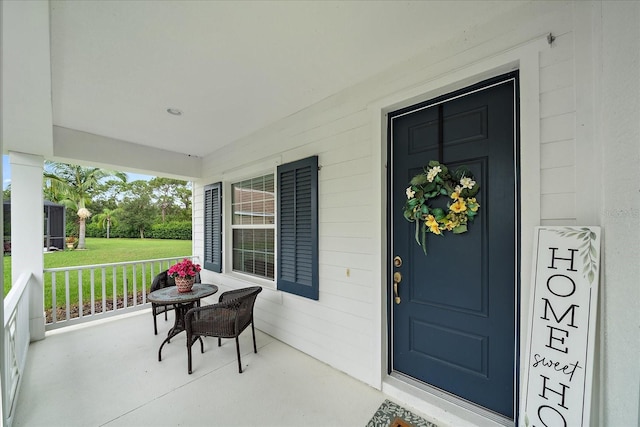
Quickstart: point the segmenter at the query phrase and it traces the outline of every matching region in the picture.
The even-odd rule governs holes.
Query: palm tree
[[[78,249],[85,249],[85,243],[86,221],[92,214],[86,207],[101,180],[108,177],[115,177],[126,183],[127,178],[124,173],[120,172],[55,162],[47,161],[45,163],[44,181],[45,193],[51,196],[52,200],[76,211],[79,218],[79,236]]]
[[[102,227],[104,230],[106,227],[106,238],[109,239],[110,237],[110,231],[111,227],[117,225],[117,221],[116,217],[119,211],[119,209],[112,210],[108,208],[104,208],[102,212],[94,217],[94,221],[97,221]]]

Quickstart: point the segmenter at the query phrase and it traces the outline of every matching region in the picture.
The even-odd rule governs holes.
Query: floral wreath
[[[472,221],[478,213],[480,206],[475,197],[480,188],[477,184],[472,173],[466,167],[461,167],[452,172],[443,164],[436,161],[430,161],[424,171],[411,179],[410,185],[406,190],[407,201],[404,206],[404,217],[410,222],[416,222],[415,240],[421,246],[426,255],[426,231],[441,236],[446,230],[458,234],[466,232],[468,222]],[[448,196],[451,200],[447,205],[447,210],[431,207],[428,201],[441,196]],[[421,238],[418,237],[421,229]]]

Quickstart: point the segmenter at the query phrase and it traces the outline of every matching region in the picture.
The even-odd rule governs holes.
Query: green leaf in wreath
[[[453,187],[451,181],[447,181],[443,183],[443,188],[446,189],[448,195],[454,192],[454,185]]]
[[[423,223],[422,232],[422,245],[423,251],[425,255],[427,254],[426,249],[426,227]]]
[[[458,182],[459,182],[462,177],[466,175],[465,174],[466,169],[460,168],[458,168],[451,174],[453,179]]]
[[[458,226],[454,228],[453,228],[452,232],[455,234],[460,234],[468,231],[467,226],[466,224],[462,224]]]
[[[410,184],[413,186],[419,186],[424,184],[428,182],[427,179],[426,175],[422,174],[418,174],[411,179]]]
[[[471,197],[475,196],[478,192],[480,188],[481,187],[477,184],[471,189],[464,189],[466,190],[468,195],[465,197]]]
[[[436,208],[432,209],[431,213],[435,218],[436,220],[440,220],[446,217],[446,214],[444,210],[440,208]]]

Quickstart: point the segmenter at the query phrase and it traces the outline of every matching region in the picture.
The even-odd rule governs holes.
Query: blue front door
[[[390,273],[400,273],[397,289],[399,299],[394,298],[393,279],[389,278],[391,325],[390,371],[405,375],[510,418],[514,416],[515,365],[518,271],[517,123],[517,75],[511,74],[426,103],[392,113],[389,117],[391,168],[391,257],[397,257]],[[480,188],[477,198],[481,206],[479,214],[464,234],[427,235],[427,255],[415,240],[415,225],[403,218],[403,206],[406,200],[405,190],[409,182],[431,160],[439,160],[451,169],[464,165],[472,171]]]

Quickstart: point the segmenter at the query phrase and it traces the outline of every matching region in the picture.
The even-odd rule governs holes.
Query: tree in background
[[[141,239],[144,239],[146,230],[150,229],[157,214],[157,209],[151,202],[149,194],[142,193],[137,195],[137,197],[126,197],[120,204],[120,209],[119,218],[121,222],[131,229],[137,231]]]
[[[69,164],[46,161],[44,175],[44,193],[51,201],[62,204],[76,212],[79,223],[79,236],[78,249],[85,249],[85,240],[86,220],[91,216],[91,212],[86,207],[92,198],[101,181],[109,177],[114,177],[125,183],[127,179],[126,174],[120,172]]]
[[[103,229],[106,229],[106,238],[109,239],[110,237],[110,233],[111,227],[117,225],[118,221],[116,218],[119,212],[119,208],[114,210],[107,208],[103,208],[101,213],[94,216],[93,220],[100,224]]]
[[[105,180],[100,182],[96,188],[93,196],[91,205],[97,212],[105,208],[113,209],[113,210],[117,209],[119,200],[121,200],[128,191],[131,183],[126,181],[122,181],[118,179],[108,178]]]
[[[180,202],[184,203],[185,197],[189,202],[189,209],[190,207],[191,190],[187,187],[189,183],[185,181],[167,178],[156,177],[147,182],[152,192],[152,196],[155,200],[157,205],[160,209],[162,222],[166,221],[167,214],[172,213],[179,210],[178,206]]]
[[[192,217],[192,191],[190,183],[186,185],[177,189],[177,196],[179,200],[181,205],[180,210],[183,214],[182,219],[191,221]]]
[[[98,172],[99,168],[85,168],[63,164],[58,169],[65,168],[65,170],[56,172],[53,163],[47,163],[43,191],[46,199],[66,205],[66,236],[135,238],[190,239],[192,234],[192,200],[191,183],[175,179],[155,177],[149,180],[139,180],[127,182],[123,173],[103,170],[104,174],[93,174],[88,171]],[[86,188],[83,209],[80,205],[80,198],[70,197],[67,190],[62,191],[60,182],[68,182],[71,190]],[[76,185],[84,175],[94,177],[92,186]],[[78,200],[73,204],[70,200]]]

